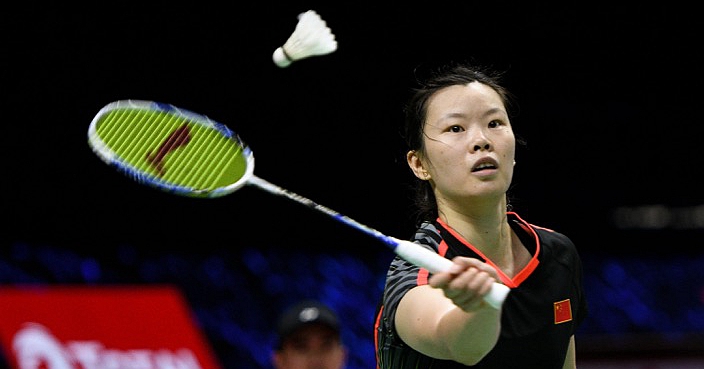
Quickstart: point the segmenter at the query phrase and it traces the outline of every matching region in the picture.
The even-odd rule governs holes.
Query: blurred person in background
[[[337,314],[329,307],[317,300],[305,300],[297,303],[287,309],[279,316],[277,328],[277,339],[272,356],[272,363],[275,369],[345,369],[348,357],[348,350],[342,341],[341,332],[341,326]]]

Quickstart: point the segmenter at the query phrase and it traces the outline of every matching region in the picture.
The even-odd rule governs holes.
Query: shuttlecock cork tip
[[[307,58],[313,56],[328,54],[334,52],[337,48],[337,42],[334,35],[323,19],[313,10],[308,11],[298,15],[298,22],[294,31],[287,41],[281,46],[276,49],[273,54],[273,60],[275,64],[281,68],[285,68],[295,61]]]

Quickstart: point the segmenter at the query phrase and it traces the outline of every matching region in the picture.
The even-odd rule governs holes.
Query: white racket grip
[[[394,251],[398,255],[404,259],[418,266],[426,269],[433,273],[448,271],[453,262],[417,244],[410,241],[402,240],[391,237],[397,244]],[[501,308],[510,290],[508,286],[495,282],[488,294],[483,297],[488,304],[497,309]]]

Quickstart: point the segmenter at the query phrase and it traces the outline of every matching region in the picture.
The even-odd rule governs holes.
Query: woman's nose
[[[481,129],[474,129],[470,134],[470,147],[473,152],[484,150],[491,150],[491,145],[490,141],[487,137],[486,133]]]
[[[491,146],[490,145],[488,142],[486,142],[482,145],[483,144],[475,144],[473,148],[473,151],[488,150],[489,150]]]

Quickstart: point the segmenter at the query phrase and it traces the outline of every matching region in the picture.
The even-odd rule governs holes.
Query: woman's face
[[[512,180],[515,152],[515,137],[504,105],[499,95],[489,86],[476,82],[465,85],[456,85],[439,90],[429,99],[424,132],[425,151],[420,154],[414,151],[409,152],[407,159],[409,165],[417,177],[424,180],[430,180],[433,185],[438,201],[452,203],[463,203],[465,199],[489,198],[493,196],[503,198]]]

